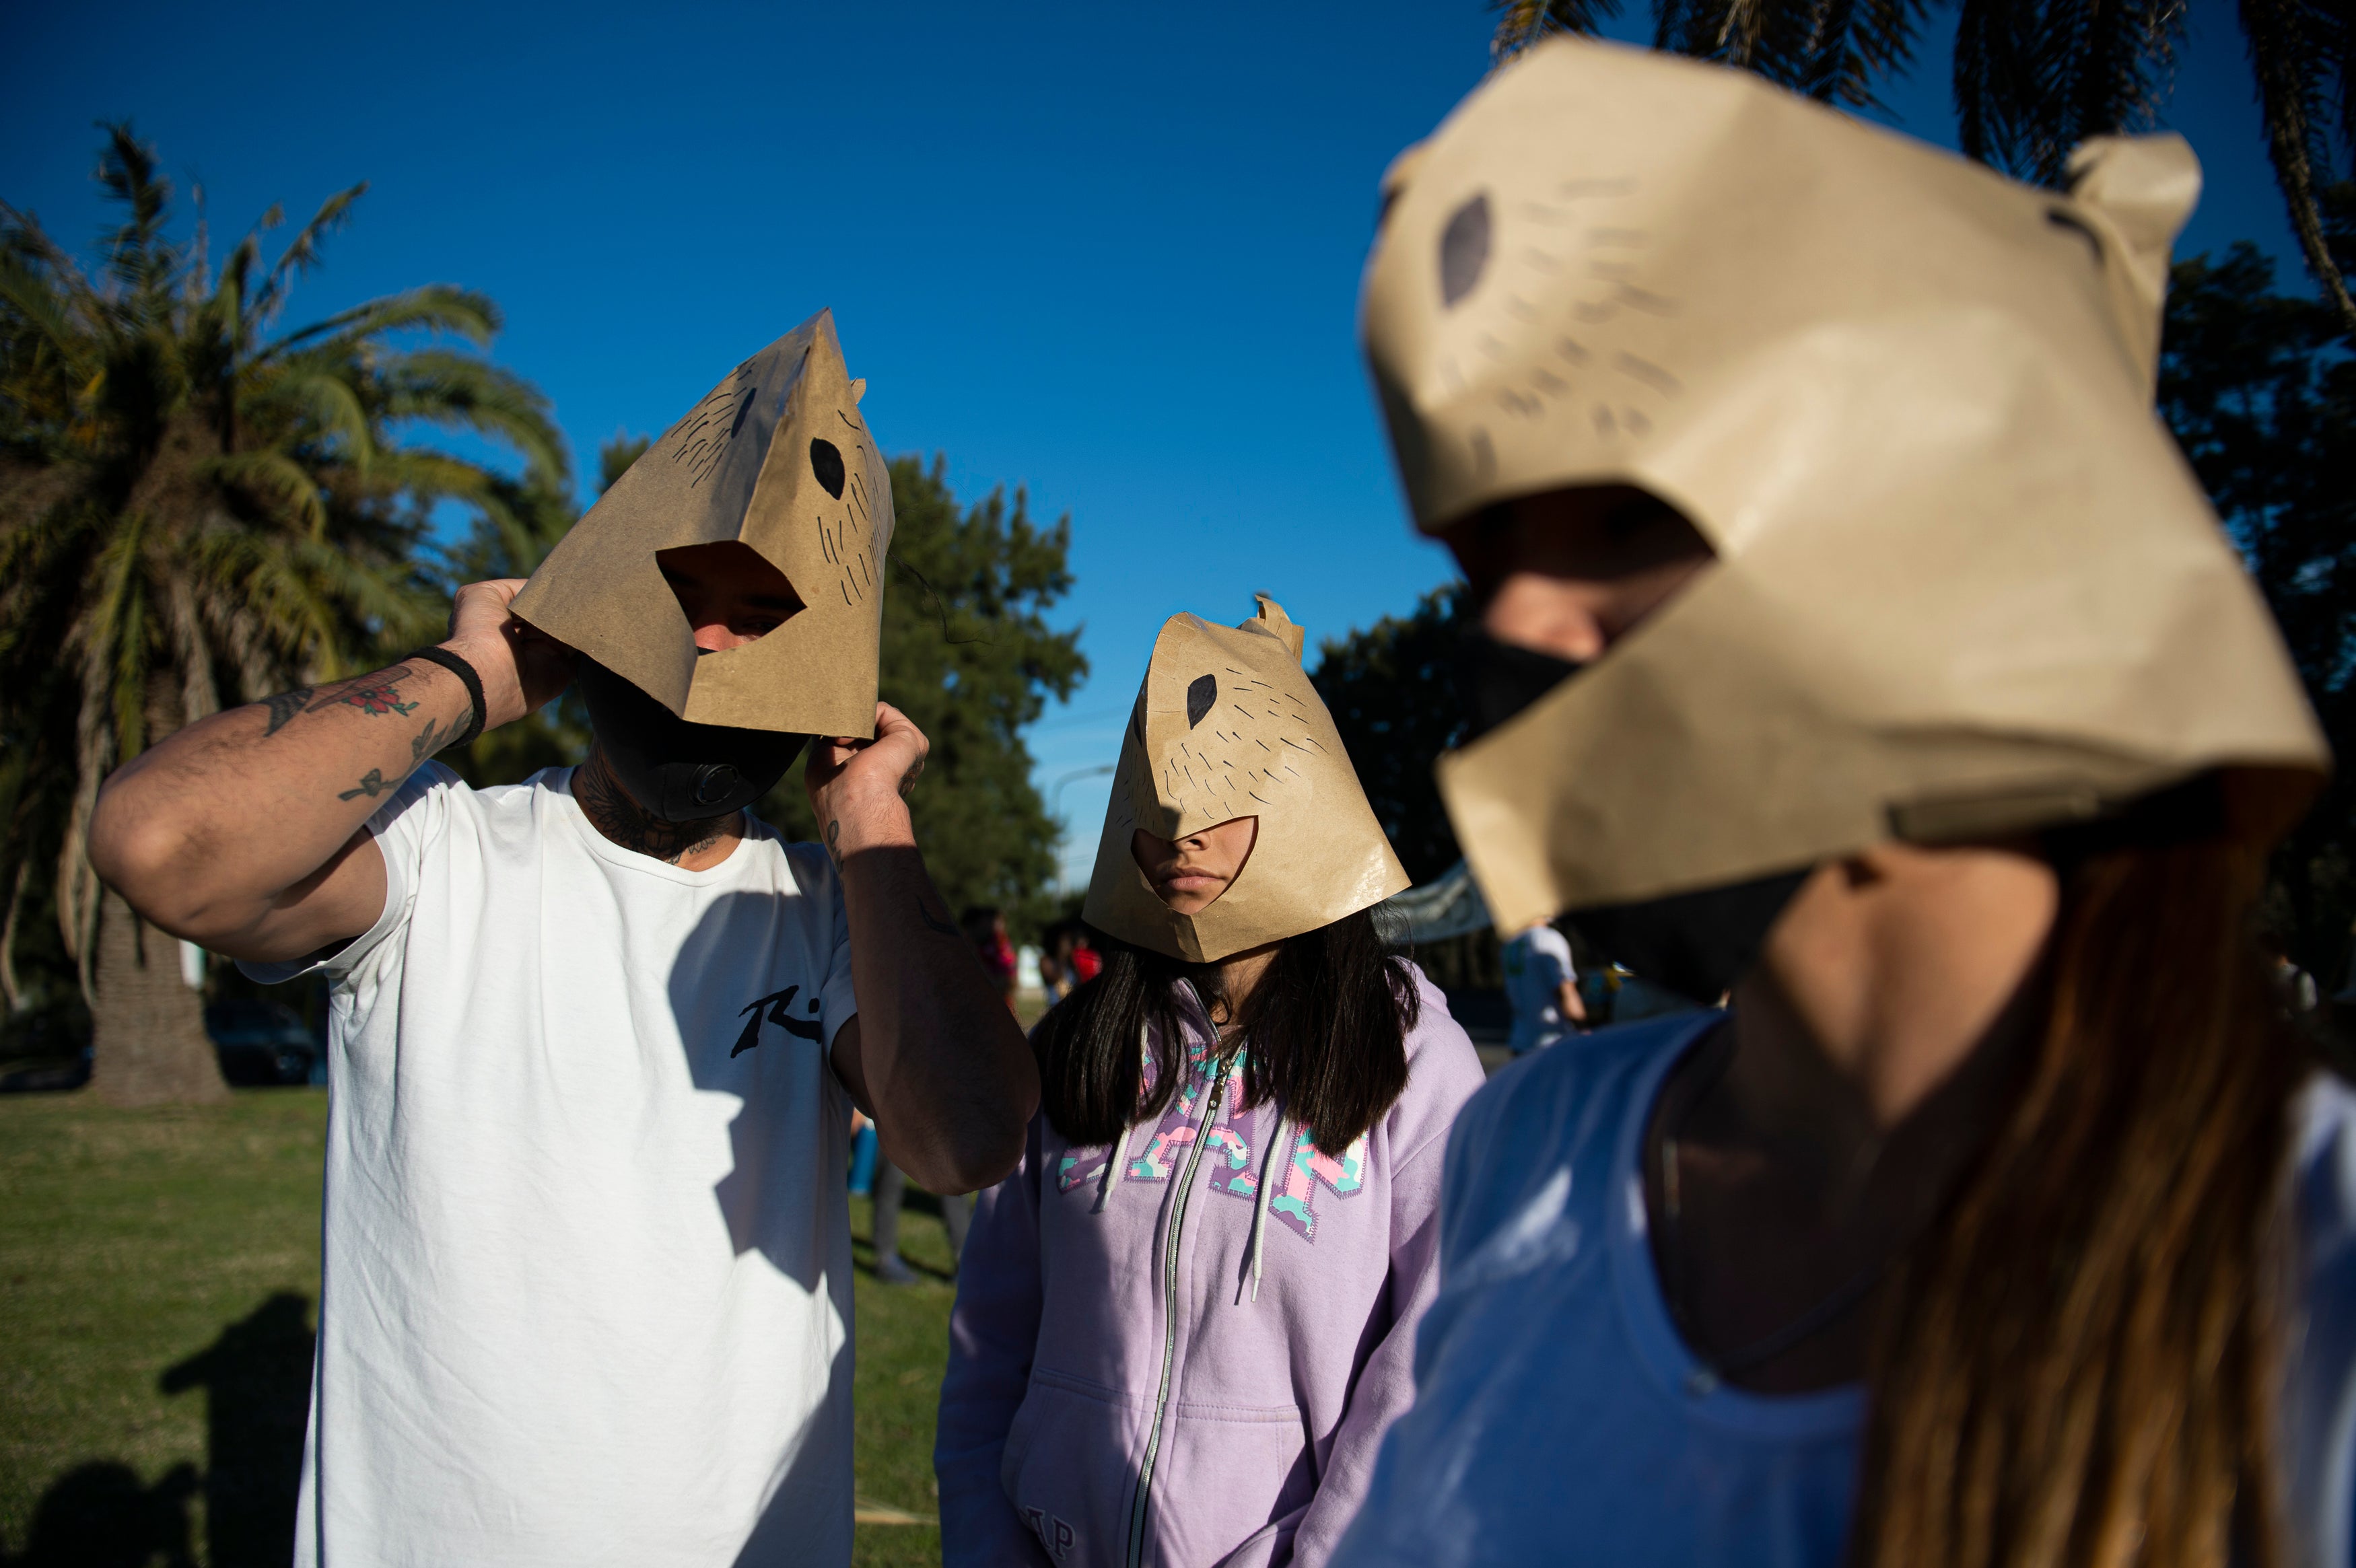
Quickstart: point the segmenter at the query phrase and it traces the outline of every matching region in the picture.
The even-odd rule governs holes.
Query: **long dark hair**
[[[1406,1036],[1420,1016],[1413,970],[1377,933],[1371,911],[1362,911],[1284,942],[1236,1017],[1246,1046],[1243,1105],[1276,1101],[1327,1153],[1337,1153],[1371,1128],[1407,1087]],[[1129,1125],[1162,1114],[1184,1074],[1175,987],[1192,980],[1211,1003],[1217,973],[1090,931],[1103,969],[1047,1013],[1032,1033],[1048,1120],[1068,1141],[1080,1146],[1110,1143]],[[1139,1038],[1151,1023],[1154,1070],[1148,1093]]]
[[[2069,869],[2051,951],[2051,999],[2043,1040],[2003,1125],[1936,1226],[1903,1262],[1878,1338],[1851,1562],[1862,1568],[2051,1568],[2088,1563],[2179,1568],[2226,1563],[2272,1568],[2290,1554],[2279,1530],[2274,1389],[2280,1369],[2288,1107],[2308,1067],[2284,1024],[2246,919],[2265,868],[2255,849],[2217,840],[2099,853]]]

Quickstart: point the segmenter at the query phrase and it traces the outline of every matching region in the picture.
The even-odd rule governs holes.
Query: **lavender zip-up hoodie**
[[[1239,1111],[1240,1067],[1212,1079],[1213,1029],[1192,987],[1179,988],[1189,1076],[1157,1123],[1131,1127],[1116,1147],[1074,1147],[1035,1117],[1022,1166],[980,1200],[962,1261],[936,1448],[945,1568],[1008,1564],[1155,1568],[1323,1563],[1360,1504],[1384,1430],[1411,1402],[1413,1328],[1436,1291],[1438,1198],[1449,1126],[1483,1077],[1472,1043],[1419,971],[1420,1021],[1408,1038],[1408,1088],[1364,1138],[1329,1157],[1273,1104]]]

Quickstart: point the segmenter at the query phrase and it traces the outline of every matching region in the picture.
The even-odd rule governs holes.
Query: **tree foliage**
[[[1956,0],[1952,90],[1965,155],[2039,183],[2060,186],[2070,152],[2089,136],[2147,129],[2169,90],[2190,10],[2180,0],[2127,0],[2094,5],[2062,0]],[[2238,0],[2236,11],[2253,69],[2274,171],[2308,266],[2345,320],[2356,325],[2356,309],[2326,234],[2320,192],[2356,170],[2356,22],[2344,0]],[[1744,69],[1823,101],[1854,109],[1876,107],[1876,84],[1909,70],[1934,0],[1653,0],[1655,48]],[[1593,35],[1620,12],[1622,0],[1491,0],[1500,16],[1492,48],[1502,62],[1555,31]]]
[[[2168,306],[2159,406],[2271,605],[2340,765],[2324,794],[2276,857],[2269,914],[2302,966],[2340,984],[2356,910],[2356,842],[2351,842],[2351,817],[2356,800],[2356,339],[2336,312],[2313,300],[2276,293],[2272,262],[2244,242],[2217,261],[2201,255],[2177,264]],[[2356,187],[2342,185],[2326,197],[2328,233],[2344,262],[2356,261]]]
[[[1408,616],[1383,618],[1370,628],[1323,640],[1312,683],[1328,707],[1374,811],[1410,877],[1418,883],[1430,881],[1462,858],[1438,793],[1432,768],[1440,753],[1462,742],[1467,709],[1459,698],[1459,671],[1469,622],[1463,585],[1457,581],[1424,594]]]
[[[101,898],[81,848],[87,817],[104,773],[155,740],[222,707],[351,670],[439,626],[441,611],[418,553],[431,509],[451,501],[499,518],[519,483],[411,437],[429,425],[488,439],[521,455],[531,485],[562,487],[567,459],[540,393],[480,356],[500,324],[490,299],[443,284],[373,300],[294,331],[277,330],[294,283],[320,264],[326,241],[348,221],[364,185],[336,194],[270,259],[263,239],[282,219],[274,207],[215,267],[201,217],[188,240],[172,238],[172,190],[151,149],[124,124],[109,127],[95,176],[123,212],[88,272],[29,215],[0,202],[0,749],[13,761],[15,808],[0,825],[0,885],[21,908],[36,861],[51,865],[59,932],[90,988]]]
[[[1066,699],[1087,669],[1076,630],[1052,631],[1044,614],[1070,590],[1068,517],[1046,528],[1033,524],[1020,489],[1010,506],[1002,491],[961,510],[937,455],[929,470],[911,456],[891,461],[894,526],[882,628],[880,695],[911,717],[932,743],[926,767],[911,797],[912,813],[927,867],[952,908],[995,904],[1016,916],[1035,912],[1055,880],[1055,828],[1031,780],[1032,762],[1020,731],[1039,717],[1048,698]],[[794,837],[816,838],[798,765],[760,806],[760,814]]]

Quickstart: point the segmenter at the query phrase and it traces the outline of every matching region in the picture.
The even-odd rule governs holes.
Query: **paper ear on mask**
[[[888,468],[857,407],[863,383],[849,379],[830,312],[821,312],[740,365],[634,463],[553,549],[514,603],[518,616],[614,670],[689,721],[764,731],[866,737],[873,733],[881,606],[894,518]],[[747,645],[699,656],[686,615],[655,560],[661,549],[740,540],[784,574],[802,605],[774,629]]]
[[[2021,831],[2083,818],[2206,769],[2246,772],[2249,833],[2279,832],[2320,779],[2327,750],[2271,618],[2151,402],[2169,245],[2198,190],[2198,166],[2178,137],[2103,138],[2073,159],[2073,194],[2037,189],[1727,68],[1561,38],[1538,46],[1475,91],[1395,172],[1360,304],[1363,340],[1415,523],[1437,534],[1497,503],[1568,488],[1633,485],[1677,507],[1718,558],[1663,608],[1535,706],[1441,764],[1442,796],[1501,931],[1558,912],[1726,885],[1836,857],[1890,837]]]
[[[1162,627],[1123,743],[1083,918],[1119,939],[1190,962],[1213,962],[1233,953],[1320,928],[1407,888],[1408,880],[1371,809],[1330,715],[1302,668],[1303,633],[1274,601],[1262,596],[1255,617],[1236,627],[1216,626],[1189,613],[1171,617]],[[1192,917],[1173,912],[1153,891],[1131,852],[1137,828],[1172,839],[1243,816],[1258,818],[1254,848],[1223,896]]]

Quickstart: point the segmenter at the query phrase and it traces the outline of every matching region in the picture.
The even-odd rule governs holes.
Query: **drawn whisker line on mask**
[[[1665,368],[1624,351],[1615,356],[1613,365],[1622,373],[1668,396],[1676,396],[1682,389],[1682,384],[1676,376]]]
[[[895,566],[916,582],[932,600],[937,615],[943,642],[948,646],[973,645],[994,645],[994,639],[984,637],[953,637],[949,634],[946,604],[941,596],[919,571],[905,560],[895,557],[889,560],[887,564]]]
[[[1558,357],[1574,365],[1585,365],[1592,359],[1591,351],[1575,339],[1566,336],[1558,336],[1554,348]]]
[[[862,428],[847,414],[838,408],[835,411],[839,420],[850,429],[855,432],[864,434]]]
[[[1623,283],[1615,289],[1614,297],[1617,302],[1651,315],[1667,316],[1676,313],[1676,303],[1665,297],[1652,293],[1633,284]]]

